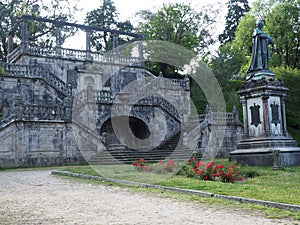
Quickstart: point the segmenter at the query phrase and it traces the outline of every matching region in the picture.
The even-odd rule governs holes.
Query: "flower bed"
[[[182,166],[182,167],[177,174],[182,175],[189,177],[193,177],[197,179],[204,180],[213,181],[232,182],[240,181],[243,179],[240,172],[241,170],[241,166],[237,166],[233,165],[225,166],[222,164],[215,165],[215,162],[210,162],[204,163],[200,160],[196,160],[196,158],[190,158],[186,164]],[[144,159],[140,159],[134,162],[133,165],[137,171],[142,172],[151,172],[161,174],[168,173],[172,173],[178,170],[175,170],[177,165],[173,162],[175,161],[171,159],[164,161],[160,160],[158,164],[147,165]]]

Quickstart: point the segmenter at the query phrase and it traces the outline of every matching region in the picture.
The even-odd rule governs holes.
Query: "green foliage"
[[[22,15],[39,16],[47,17],[49,19],[64,21],[72,20],[75,19],[75,12],[78,11],[77,6],[77,1],[67,0],[55,0],[51,1],[51,5],[49,2],[41,0],[30,0],[26,1],[16,0],[9,0],[7,1],[1,1],[0,4],[0,60],[2,61],[6,61],[6,57],[8,53],[7,43],[8,41],[8,33],[11,29],[16,23]],[[28,24],[29,37],[29,41],[37,45],[42,45],[47,39],[52,41],[55,37],[55,31],[52,24],[40,23],[30,21]],[[66,38],[74,34],[74,29],[62,29],[62,42],[64,42]],[[16,32],[15,40],[20,40],[21,35],[19,29]]]
[[[226,17],[226,21],[225,28],[223,34],[219,35],[219,40],[221,44],[223,44],[234,41],[235,33],[237,26],[240,20],[249,10],[248,0],[230,0],[227,2],[228,10]]]
[[[212,35],[209,30],[209,27],[215,22],[213,18],[216,11],[208,7],[204,7],[201,12],[196,12],[191,6],[180,3],[171,4],[165,5],[155,13],[151,13],[148,11],[144,11],[138,14],[145,20],[139,24],[138,31],[143,34],[146,40],[158,40],[170,42],[183,47],[195,53],[204,53],[213,42]],[[160,71],[165,75],[170,74],[176,74],[176,68],[171,64],[153,62],[147,64],[149,65],[151,71],[158,75]]]
[[[284,3],[276,5],[266,17],[266,32],[273,38],[274,42],[270,63],[271,66],[287,66],[300,69],[300,47],[299,49],[300,41],[299,39],[300,35],[299,12],[299,2],[298,5],[295,1],[288,3]]]
[[[196,107],[191,109],[195,111],[192,111],[193,116],[194,115],[199,115],[204,114],[205,109],[208,104],[208,102],[203,92],[203,91],[199,85],[192,79],[190,79],[190,96],[193,104]]]
[[[117,29],[121,30],[125,32],[131,32],[134,28],[130,21],[126,20],[127,21],[119,21],[118,13],[113,1],[111,0],[103,0],[99,8],[93,10],[87,13],[85,20],[85,24],[86,23],[91,26],[96,26],[101,28],[110,29]],[[110,51],[113,47],[113,37],[111,33],[105,32],[96,31],[91,33],[91,45],[98,51]],[[129,40],[124,38],[118,37],[119,45]]]
[[[276,74],[277,78],[281,79],[284,83],[289,89],[289,92],[287,97],[286,106],[286,117],[287,121],[288,129],[296,140],[297,140],[299,146],[300,144],[300,113],[299,115],[300,109],[300,70],[287,67],[274,67],[276,68],[272,68],[273,72]]]
[[[252,49],[252,33],[256,26],[256,19],[252,16],[249,14],[248,14],[244,16],[240,21],[235,34],[235,39],[233,43],[233,47],[240,50],[241,51],[247,56],[251,56]]]

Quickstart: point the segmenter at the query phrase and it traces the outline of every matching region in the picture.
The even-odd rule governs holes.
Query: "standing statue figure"
[[[261,21],[259,21],[256,28],[253,33],[252,36],[252,57],[250,65],[247,72],[247,80],[257,76],[261,76],[262,74],[274,76],[273,72],[269,70],[268,69],[268,61],[270,57],[270,53],[268,48],[268,44],[273,44],[272,38],[264,33],[262,30],[264,23]]]

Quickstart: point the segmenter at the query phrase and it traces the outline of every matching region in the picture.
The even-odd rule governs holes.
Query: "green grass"
[[[135,171],[131,165],[120,165],[116,166],[88,166],[72,167],[65,170],[72,172],[97,176],[102,176],[117,179],[122,179],[141,182],[152,183],[167,186],[204,191],[213,193],[214,194],[220,194],[250,198],[284,203],[300,205],[300,190],[299,186],[300,182],[300,167],[293,167],[285,168],[282,170],[274,170],[269,167],[243,167],[243,173],[255,172],[261,175],[256,177],[247,179],[242,182],[232,183],[226,183],[210,181],[204,181],[193,178],[189,178],[181,176],[165,175],[161,175],[152,173],[140,172]]]
[[[226,183],[207,181],[202,181],[191,178],[187,178],[180,176],[168,176],[163,179],[163,175],[158,175],[146,173],[141,173],[133,172],[129,169],[132,165],[121,165],[117,166],[96,166],[97,172],[90,166],[73,167],[64,169],[71,172],[99,176],[99,171],[106,173],[106,169],[110,170],[109,174],[111,178],[120,179],[124,179],[125,177],[129,180],[133,180],[143,182],[147,180],[152,183],[169,186],[206,191],[208,192],[228,195],[232,195],[250,198],[295,204],[299,204],[300,193],[298,188],[299,186],[300,167],[292,167],[281,170],[273,170],[267,167],[244,167],[244,172],[254,171],[261,175],[251,179],[237,183]],[[128,190],[151,193],[160,197],[173,198],[184,201],[207,204],[219,208],[225,208],[242,210],[254,214],[262,214],[269,218],[291,218],[295,220],[300,220],[300,212],[294,212],[253,204],[244,204],[223,199],[205,198],[199,196],[173,192],[156,189],[141,187],[129,187],[125,185]],[[85,180],[82,182],[91,182],[100,183],[106,185],[115,185],[124,187],[124,184],[105,183],[98,181]],[[119,171],[125,168],[124,175]]]

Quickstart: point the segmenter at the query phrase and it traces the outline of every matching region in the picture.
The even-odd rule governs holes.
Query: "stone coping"
[[[247,203],[265,206],[270,207],[287,210],[296,212],[300,212],[300,205],[295,205],[268,201],[246,198],[235,196],[229,196],[220,194],[216,194],[195,190],[178,188],[152,184],[138,182],[132,181],[123,180],[108,178],[98,176],[94,176],[86,175],[64,171],[53,170],[50,174],[57,175],[61,175],[79,178],[86,179],[96,180],[105,182],[109,182],[127,185],[132,186],[137,186],[149,188],[162,189],[167,191],[171,191],[181,193],[195,195],[202,197],[207,197],[223,199],[234,201],[242,203]]]

